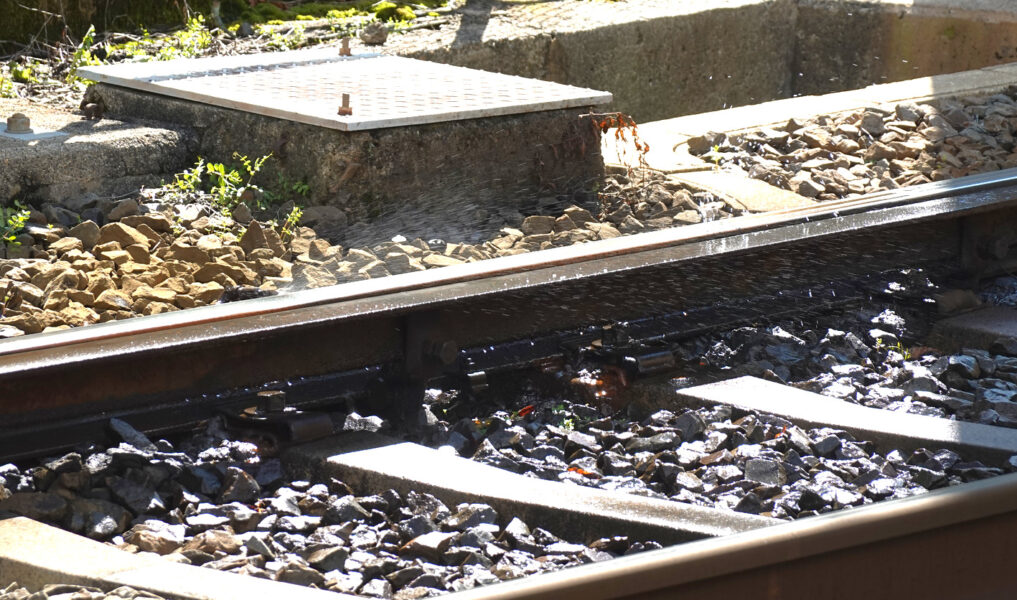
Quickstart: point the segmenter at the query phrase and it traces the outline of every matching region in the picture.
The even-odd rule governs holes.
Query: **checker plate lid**
[[[78,75],[100,82],[344,131],[353,131],[451,121],[603,104],[611,101],[611,93],[401,57],[372,54],[340,58],[337,47],[276,53],[109,65],[79,69]],[[343,93],[350,94],[351,115],[338,115]]]

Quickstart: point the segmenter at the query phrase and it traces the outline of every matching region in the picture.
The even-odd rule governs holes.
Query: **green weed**
[[[80,67],[101,65],[102,61],[92,54],[92,49],[94,45],[95,28],[93,24],[88,30],[75,50],[70,60],[70,64],[66,78],[66,83],[77,84],[91,84],[91,81],[78,77],[77,72]]]
[[[27,223],[30,216],[30,212],[24,204],[19,201],[15,200],[12,206],[8,207],[0,207],[0,238],[6,245],[21,245],[16,239],[18,234],[22,231]]]

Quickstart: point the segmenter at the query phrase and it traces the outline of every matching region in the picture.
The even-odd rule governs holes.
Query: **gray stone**
[[[417,537],[411,540],[401,548],[401,552],[409,555],[422,557],[432,561],[438,561],[443,553],[451,544],[457,534],[434,531]]]
[[[401,535],[406,539],[411,539],[430,532],[439,530],[438,525],[431,519],[425,515],[418,514],[402,522],[398,525],[398,529]]]
[[[784,485],[787,481],[787,476],[782,464],[778,461],[761,458],[753,458],[745,462],[744,469],[745,479],[772,486],[779,486]]]
[[[380,417],[372,416],[363,417],[355,412],[351,412],[346,418],[343,428],[344,431],[363,431],[378,432],[384,427],[385,423]]]
[[[456,507],[456,512],[449,516],[443,523],[445,527],[453,530],[462,531],[476,527],[482,524],[492,524],[496,523],[498,517],[497,513],[491,506],[484,504],[461,504]]]
[[[152,514],[164,512],[166,508],[166,504],[151,482],[143,479],[139,481],[126,477],[115,477],[110,480],[108,485],[114,496],[136,514]]]
[[[250,502],[258,498],[261,492],[261,489],[254,477],[253,477],[245,471],[236,467],[229,467],[223,482],[221,492],[219,497],[219,501],[224,503],[233,502]]]
[[[131,519],[131,514],[120,505],[106,500],[76,497],[70,501],[67,521],[71,529],[93,539],[105,540],[114,535],[123,533]]]
[[[317,586],[324,584],[325,580],[325,576],[318,571],[310,567],[295,561],[288,562],[275,573],[274,578],[279,581],[301,585],[308,586],[313,584]]]
[[[371,513],[359,504],[353,496],[344,496],[328,504],[324,517],[325,522],[339,524],[351,521],[365,521],[370,518]]]
[[[675,421],[674,426],[680,432],[682,441],[690,441],[705,431],[706,425],[705,421],[701,415],[694,411],[689,411],[679,416]]]
[[[317,550],[310,555],[307,560],[312,565],[324,572],[328,572],[339,569],[343,569],[346,562],[349,557],[350,553],[347,548],[339,547],[330,547]]]
[[[157,449],[149,438],[126,422],[117,418],[110,418],[110,427],[127,443],[141,450],[155,452]]]
[[[275,558],[276,553],[266,540],[267,536],[264,534],[249,534],[244,540],[244,545],[249,551],[257,554],[269,559]]]

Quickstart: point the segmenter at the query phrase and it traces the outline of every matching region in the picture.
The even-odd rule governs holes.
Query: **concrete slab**
[[[723,404],[784,417],[803,427],[830,427],[845,430],[860,439],[869,440],[882,450],[899,449],[906,452],[922,447],[931,449],[948,448],[961,453],[966,457],[998,463],[1017,453],[1017,430],[870,408],[752,377],[747,376],[712,384],[677,390],[672,405],[687,407],[711,406]]]
[[[789,191],[778,188],[760,180],[748,178],[726,171],[713,170],[709,171],[692,171],[668,175],[668,179],[682,184],[694,190],[710,192],[724,200],[734,209],[751,212],[770,212],[779,210],[796,209],[816,206],[817,202]]]
[[[532,526],[543,526],[563,535],[590,541],[601,537],[623,534],[668,544],[730,534],[778,524],[779,520],[695,506],[526,477],[415,444],[402,442],[374,434],[347,434],[290,450],[283,456],[289,468],[297,471],[321,469],[317,476],[335,476],[358,490],[381,490],[392,488],[404,493],[414,490],[432,493],[447,502],[482,502],[492,505],[502,516],[517,515]]]
[[[57,202],[65,198],[90,193],[109,196],[136,190],[144,185],[153,186],[193,163],[195,139],[186,127],[157,127],[141,123],[128,123],[108,119],[89,121],[73,113],[18,99],[0,99],[0,117],[5,118],[19,111],[29,116],[35,137],[0,135],[0,203],[29,198]]]
[[[24,517],[0,518],[0,587],[15,581],[30,589],[38,589],[49,583],[65,583],[96,586],[108,591],[124,585],[181,600],[249,600],[257,598],[292,598],[296,600],[352,600],[358,597],[343,594],[171,562],[152,554],[140,555],[127,553],[116,548]]]
[[[954,352],[964,348],[974,348],[988,350],[995,341],[1001,338],[1017,340],[1017,310],[1009,307],[992,306],[938,321],[929,336],[929,344],[945,352]]]

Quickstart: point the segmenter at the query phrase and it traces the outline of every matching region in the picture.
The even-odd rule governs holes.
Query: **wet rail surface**
[[[945,266],[959,277],[975,278],[1006,269],[1013,257],[1002,226],[1017,219],[1017,173],[1003,172],[808,209],[768,214],[356,284],[14,340],[0,344],[1,456],[33,455],[94,438],[113,414],[125,417],[140,428],[155,431],[194,423],[223,408],[245,404],[259,391],[287,380],[289,399],[298,405],[333,398],[348,389],[367,389],[381,381],[414,390],[439,377],[468,381],[489,370],[561,354],[563,347],[601,335],[600,324],[648,317],[682,326],[681,315],[700,307],[771,295],[819,281],[838,280],[904,266]],[[878,597],[906,594],[978,598],[1009,589],[1003,561],[1017,517],[1017,474],[924,496],[663,550],[647,555],[462,593],[461,598],[598,597],[721,597],[762,587],[786,597]],[[849,565],[861,570],[880,564],[874,577],[830,577]],[[953,567],[964,571],[963,584],[944,587],[938,575]],[[977,546],[986,550],[975,557],[959,558],[949,549]],[[31,447],[40,438],[51,443]]]

